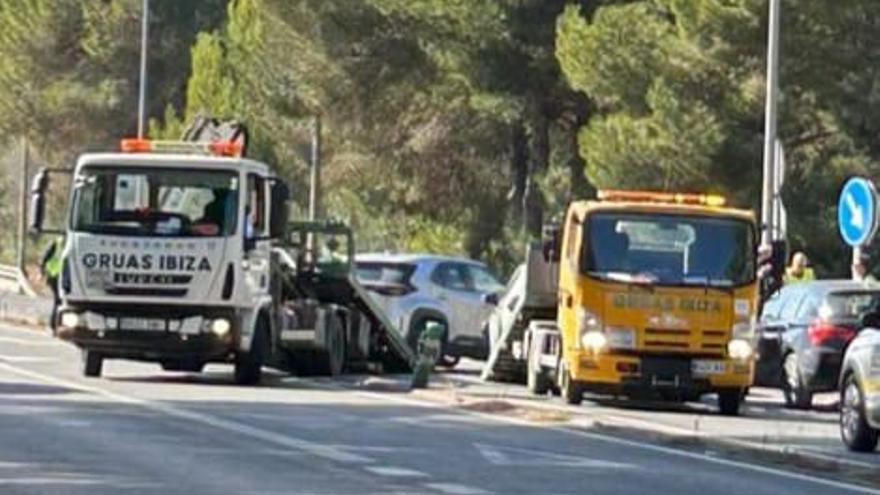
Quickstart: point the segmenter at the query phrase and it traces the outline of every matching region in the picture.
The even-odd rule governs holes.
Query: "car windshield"
[[[238,191],[238,177],[234,172],[143,168],[94,167],[85,169],[76,177],[74,186],[72,226],[74,231],[123,235],[186,237],[230,236],[235,232]]]
[[[732,287],[750,283],[755,278],[755,255],[753,230],[748,222],[737,219],[690,215],[608,212],[600,212],[590,215],[584,230],[582,267],[585,274],[604,279],[626,282],[638,282],[666,285],[693,285],[723,287]]]

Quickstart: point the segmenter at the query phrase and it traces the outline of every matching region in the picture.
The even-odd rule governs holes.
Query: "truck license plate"
[[[726,369],[725,363],[723,361],[707,360],[692,360],[692,373],[695,375],[700,375],[704,376],[708,375],[725,373]]]
[[[164,331],[166,327],[166,321],[162,319],[132,318],[121,318],[119,321],[119,330],[146,331]]]

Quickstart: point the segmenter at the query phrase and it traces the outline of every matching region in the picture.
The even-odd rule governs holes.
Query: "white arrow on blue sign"
[[[873,183],[865,178],[853,177],[846,182],[841,191],[838,206],[838,227],[843,240],[852,247],[862,246],[870,242],[877,229],[877,193]]]

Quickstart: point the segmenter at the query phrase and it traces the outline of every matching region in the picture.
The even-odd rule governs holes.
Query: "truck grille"
[[[653,351],[704,353],[719,354],[723,353],[727,338],[727,332],[722,330],[661,329],[657,328],[645,328],[643,345],[646,350]]]

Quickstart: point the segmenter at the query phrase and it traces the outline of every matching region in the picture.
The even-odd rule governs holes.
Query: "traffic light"
[[[766,301],[781,288],[784,282],[785,266],[786,268],[788,246],[785,240],[777,240],[768,245],[761,246],[758,250],[758,267],[757,274],[760,285],[761,300]]]

